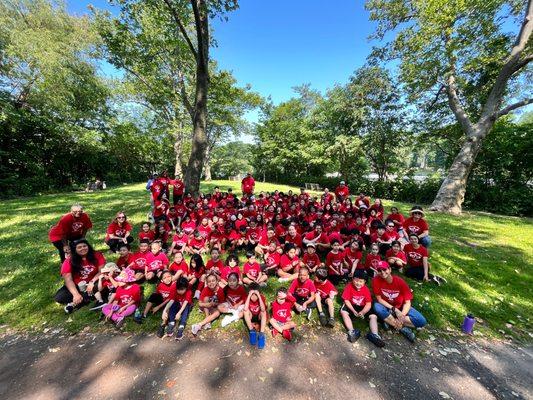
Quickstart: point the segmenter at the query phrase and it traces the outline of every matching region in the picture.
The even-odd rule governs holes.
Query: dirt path
[[[426,340],[410,346],[402,337],[390,336],[384,351],[376,348],[363,339],[351,346],[340,333],[324,332],[321,328],[291,344],[270,338],[264,351],[250,348],[242,338],[217,331],[203,332],[199,338],[187,338],[179,343],[169,339],[161,340],[154,336],[129,336],[119,333],[94,334],[86,333],[70,336],[61,332],[24,336],[6,333],[0,339],[0,399],[6,399],[189,399],[349,399],[358,398],[381,399],[518,399],[532,399],[533,365],[533,346],[519,347],[510,343],[455,340]]]

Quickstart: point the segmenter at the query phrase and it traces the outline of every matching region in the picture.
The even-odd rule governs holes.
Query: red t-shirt
[[[240,269],[238,265],[232,268],[232,267],[225,265],[221,268],[220,272],[220,276],[223,280],[227,281],[229,274],[233,272],[237,273],[240,280],[241,273]]]
[[[238,285],[236,289],[232,289],[228,286],[226,286],[224,290],[226,301],[232,306],[233,306],[240,302],[244,303],[245,302],[247,297],[247,293],[245,289],[242,285]]]
[[[131,232],[132,228],[130,224],[126,222],[121,226],[115,221],[113,221],[107,228],[105,240],[107,241],[110,239],[110,235],[114,235],[122,238],[125,237],[125,236],[127,232]]]
[[[187,290],[182,294],[176,292],[175,301],[182,303],[185,301],[190,305],[192,304],[192,292],[191,290]]]
[[[299,256],[294,256],[294,258],[289,258],[287,254],[283,254],[280,258],[280,267],[283,269],[294,268],[298,268],[299,266],[300,261],[298,257]]]
[[[195,228],[196,228],[196,222],[192,220],[188,222],[184,221],[181,223],[181,227],[185,234],[189,235],[193,233]]]
[[[326,264],[329,268],[328,269],[328,274],[331,275],[340,275],[342,274],[338,271],[342,271],[343,267],[344,253],[340,251],[336,253],[334,253],[331,251],[327,254],[326,259]],[[331,268],[332,266],[334,269]]]
[[[61,269],[61,275],[72,273],[72,279],[76,285],[83,281],[88,282],[97,274],[99,270],[106,262],[104,256],[99,252],[95,252],[96,263],[94,264],[87,260],[83,260],[82,263],[81,269],[78,273],[73,273],[72,271],[71,258],[67,258],[63,263]]]
[[[408,265],[414,267],[423,267],[423,257],[428,257],[428,252],[426,248],[421,245],[416,250],[410,243],[404,246],[404,250]]]
[[[352,283],[348,283],[345,288],[342,294],[342,299],[350,302],[354,306],[360,307],[364,307],[367,303],[371,303],[372,300],[370,291],[368,287],[364,285],[358,290]]]
[[[261,309],[259,300],[254,302],[255,301],[250,300],[249,305],[249,309],[253,316],[254,315],[258,315],[261,313]],[[267,305],[265,297],[261,294],[260,294],[263,304],[266,308],[266,306]]]
[[[141,300],[141,290],[139,284],[133,284],[128,287],[118,287],[115,293],[115,299],[118,300],[118,304],[120,307],[124,306],[132,301],[134,301],[136,305],[139,305]]]
[[[169,261],[167,257],[163,252],[159,252],[159,253],[155,255],[154,255],[151,251],[147,253],[146,258],[146,262],[148,269],[148,271],[155,271],[162,270],[168,265]]]
[[[388,258],[393,257],[398,258],[405,262],[407,262],[406,254],[401,250],[396,254],[395,255],[392,248],[388,250],[387,249],[386,256],[387,260]]]
[[[189,241],[189,237],[185,234],[179,235],[175,234],[173,237],[173,243],[175,243],[175,247],[177,250],[181,250],[187,245]]]
[[[330,281],[326,279],[324,282],[320,282],[315,280],[314,283],[316,289],[322,299],[329,297],[331,292],[338,293],[337,289],[335,287]]]
[[[267,267],[271,268],[275,266],[279,267],[281,256],[281,254],[276,251],[272,252],[274,253],[266,253],[265,258],[265,262],[267,266]]]
[[[203,237],[197,238],[194,237],[190,239],[188,243],[188,246],[196,250],[198,250],[204,247],[205,245],[205,240]]]
[[[208,271],[214,268],[215,272],[219,274],[221,274],[220,273],[224,267],[224,263],[220,259],[215,262],[213,259],[211,259],[207,261],[206,266],[206,271]]]
[[[287,233],[287,234],[285,237],[285,243],[292,243],[296,246],[298,247],[302,247],[302,239],[301,235],[297,233],[295,236],[291,236],[291,235]]]
[[[316,253],[311,254],[307,253],[306,252],[303,256],[303,263],[308,267],[312,269],[321,264],[321,263],[320,259]]]
[[[179,271],[183,271],[183,273],[187,275],[189,272],[189,268],[187,262],[184,260],[182,260],[179,264],[175,262],[172,262],[169,267],[169,270],[174,273],[178,272]]]
[[[207,225],[206,226],[202,225],[199,225],[197,229],[199,232],[202,238],[206,239],[209,238],[210,235],[212,231],[212,228]]]
[[[292,282],[288,292],[293,295],[294,295],[308,299],[312,294],[316,293],[316,288],[312,280],[308,279],[303,283],[298,279],[292,280]]]
[[[423,219],[419,219],[418,221],[414,221],[413,217],[409,217],[411,218],[408,218],[404,221],[403,226],[405,230],[408,234],[415,233],[413,234],[419,235],[423,233],[424,231],[429,230],[429,226],[425,220]]]
[[[207,286],[205,286],[202,291],[200,295],[200,299],[204,302],[214,302],[217,304],[221,303],[225,301],[225,297],[223,289],[218,286],[216,287],[214,291],[212,290]]]
[[[275,320],[281,323],[285,323],[291,320],[292,314],[291,316],[291,311],[293,303],[286,299],[284,303],[280,304],[278,301],[274,301],[271,306],[272,316]]]
[[[378,263],[383,260],[379,254],[375,255],[371,253],[368,253],[365,260],[364,269],[375,268],[373,269],[377,269]]]
[[[130,253],[129,253],[124,257],[122,256],[117,259],[116,263],[119,268],[123,269],[135,261],[135,259],[136,259],[134,255]]]
[[[176,282],[172,282],[170,285],[166,285],[164,282],[160,282],[157,286],[156,289],[156,293],[158,293],[162,295],[164,301],[168,299],[173,300],[175,299],[176,295]]]
[[[339,186],[335,189],[335,193],[337,197],[345,197],[349,196],[350,192],[348,186],[344,185],[345,186]]]
[[[351,269],[351,267],[356,260],[361,260],[362,258],[362,253],[360,250],[356,250],[354,253],[351,248],[347,248],[344,252],[344,261],[348,263],[350,267]],[[359,261],[358,266],[361,265]]]
[[[139,242],[141,240],[147,239],[151,242],[154,240],[155,236],[155,232],[151,230],[150,230],[147,232],[142,231],[138,233]]]
[[[174,179],[176,180],[171,180],[170,183],[171,184],[173,185],[173,195],[178,196],[183,195],[184,191],[184,182],[178,179]]]
[[[245,193],[249,194],[253,193],[254,185],[255,185],[255,181],[251,176],[249,177],[245,177],[242,181],[242,191]]]
[[[244,265],[243,270],[244,274],[246,274],[250,276],[254,279],[256,279],[259,275],[261,271],[261,267],[259,263],[256,262],[252,263],[246,262]]]
[[[134,264],[132,268],[133,269],[137,271],[141,271],[144,272],[146,264],[146,259],[147,255],[152,252],[148,251],[144,252],[138,252],[133,255],[134,260]]]
[[[63,239],[72,240],[78,239],[84,236],[87,231],[92,228],[92,223],[89,217],[86,213],[82,213],[79,218],[75,218],[71,213],[69,213],[62,216],[58,223],[51,228],[49,232],[49,239],[51,242],[63,240]]]
[[[383,300],[387,301],[390,304],[397,308],[401,308],[405,302],[405,301],[413,299],[413,295],[407,283],[402,279],[396,276],[392,276],[393,280],[390,284],[379,276],[372,279],[372,285],[373,291],[376,296],[381,296]]]

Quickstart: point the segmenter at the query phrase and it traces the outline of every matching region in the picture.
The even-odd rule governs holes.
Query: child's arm
[[[317,292],[312,292],[308,299],[302,304],[302,308],[303,306],[305,310],[306,309],[310,303],[311,304],[314,301],[317,295]]]
[[[121,313],[127,309],[129,307],[135,304],[135,300],[132,300],[118,310],[117,312]]]
[[[261,296],[257,291],[258,298],[259,300],[260,308],[261,312],[265,312],[266,310],[266,305],[265,305]]]
[[[251,297],[253,293],[253,291],[250,291],[248,294],[248,295],[245,302],[244,311],[248,311],[249,309],[249,304]]]
[[[359,316],[363,317],[368,313],[371,308],[372,305],[371,302],[367,302],[362,310],[359,312]]]

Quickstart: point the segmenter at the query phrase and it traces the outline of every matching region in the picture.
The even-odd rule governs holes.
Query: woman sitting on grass
[[[61,274],[64,280],[64,285],[59,289],[55,295],[55,302],[65,305],[64,309],[66,313],[70,313],[88,303],[94,298],[94,294],[97,290],[97,284],[100,274],[100,269],[107,262],[101,252],[95,252],[86,239],[81,239],[71,243],[71,257],[66,259],[63,263],[61,269]]]
[[[131,235],[132,227],[127,221],[126,214],[122,211],[117,213],[115,218],[107,228],[105,242],[109,247],[111,252],[116,253],[118,250],[119,243],[128,244],[132,243],[134,239]]]

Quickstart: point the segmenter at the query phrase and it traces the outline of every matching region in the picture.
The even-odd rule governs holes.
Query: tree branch
[[[180,18],[177,12],[170,2],[170,0],[164,0],[164,1],[171,13],[173,18],[178,26],[180,31],[182,35],[186,41],[195,59],[198,60],[198,53],[193,44]]]
[[[517,72],[526,66],[529,62],[533,61],[533,54],[530,54],[523,58],[522,60],[518,61],[513,69],[513,74]]]
[[[193,118],[194,114],[194,110],[188,98],[185,88],[185,84],[183,74],[180,70],[178,73],[178,84],[180,92],[181,97],[184,105],[191,118]]]
[[[464,132],[469,136],[472,131],[472,124],[465,111],[461,104],[460,100],[457,94],[457,90],[455,82],[455,78],[453,74],[450,74],[448,78],[448,82],[446,86],[446,90],[448,97],[448,101],[449,105],[461,126]]]
[[[512,111],[516,109],[532,103],[533,103],[533,98],[528,98],[515,103],[508,106],[504,108],[495,114],[494,117],[495,120],[501,117],[502,116],[506,115]]]

